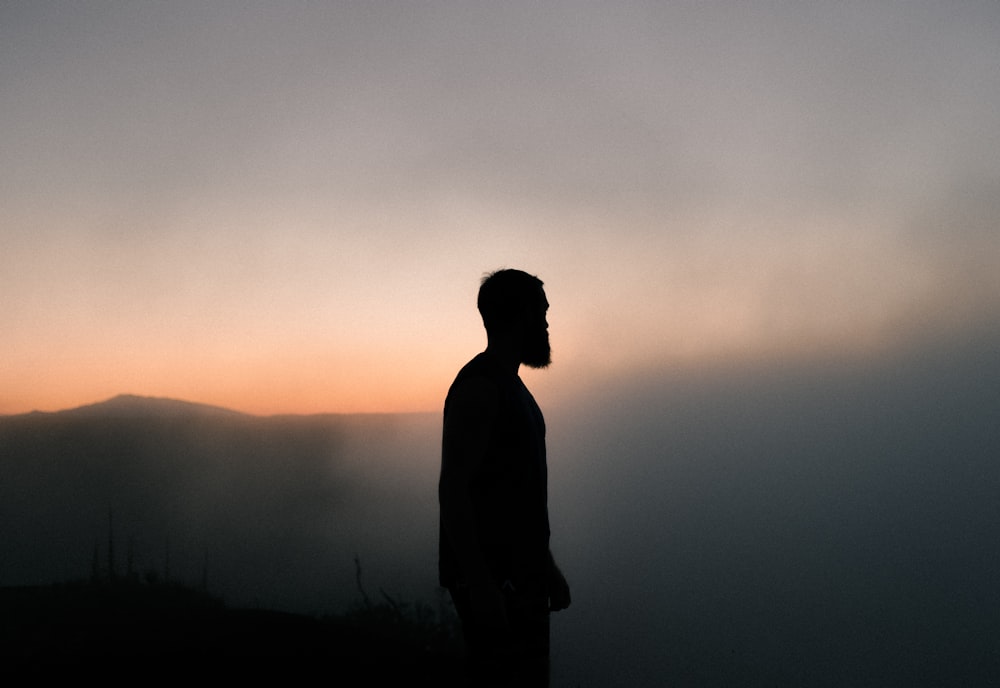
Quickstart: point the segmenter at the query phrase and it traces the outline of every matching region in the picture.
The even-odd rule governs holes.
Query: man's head
[[[477,304],[490,340],[509,338],[519,342],[521,363],[534,368],[545,368],[551,363],[551,352],[548,337],[546,315],[548,304],[541,279],[519,270],[504,269],[489,274],[483,279],[478,295]]]

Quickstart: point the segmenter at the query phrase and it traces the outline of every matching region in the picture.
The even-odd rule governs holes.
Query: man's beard
[[[540,369],[548,367],[551,363],[551,350],[547,331],[542,331],[539,335],[526,342],[522,356],[521,363],[531,368]]]

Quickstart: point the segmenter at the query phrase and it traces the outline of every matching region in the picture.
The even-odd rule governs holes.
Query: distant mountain
[[[235,416],[246,415],[239,412],[221,407],[167,398],[138,396],[127,394],[121,394],[110,399],[61,412],[82,415],[98,416],[102,415],[115,416],[182,416],[211,414]]]
[[[339,608],[357,596],[353,558],[361,559],[369,586],[400,592],[433,592],[438,420],[436,415],[336,415],[259,417],[186,401],[125,395],[67,411],[0,417],[0,585],[39,584],[85,578],[95,569],[139,576],[150,574],[200,584],[231,602],[308,612]]]

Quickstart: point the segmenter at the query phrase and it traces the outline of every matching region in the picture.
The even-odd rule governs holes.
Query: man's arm
[[[469,377],[457,384],[452,390],[443,432],[442,449],[442,467],[439,488],[439,498],[444,531],[454,550],[469,588],[472,611],[484,624],[496,627],[506,627],[506,617],[502,594],[487,565],[476,530],[471,483],[486,454],[492,428],[498,409],[498,398],[496,385],[484,377]]]
[[[571,598],[568,584],[563,574],[557,565],[550,550],[549,553],[549,574],[548,579],[550,611],[560,611],[569,607],[571,603]]]

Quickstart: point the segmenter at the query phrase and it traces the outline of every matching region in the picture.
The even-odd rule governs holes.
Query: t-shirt
[[[496,417],[491,430],[487,451],[479,470],[471,479],[471,486],[475,528],[487,565],[498,584],[510,583],[516,590],[544,588],[548,570],[549,524],[547,506],[547,477],[544,418],[536,402],[519,377],[503,370],[487,352],[473,358],[458,374],[451,389],[464,379],[476,376],[486,377],[496,385],[499,397]],[[445,532],[443,521],[440,528],[439,571],[441,585],[451,587],[465,582],[458,559]],[[444,405],[444,418],[448,415],[452,394],[450,389]]]

